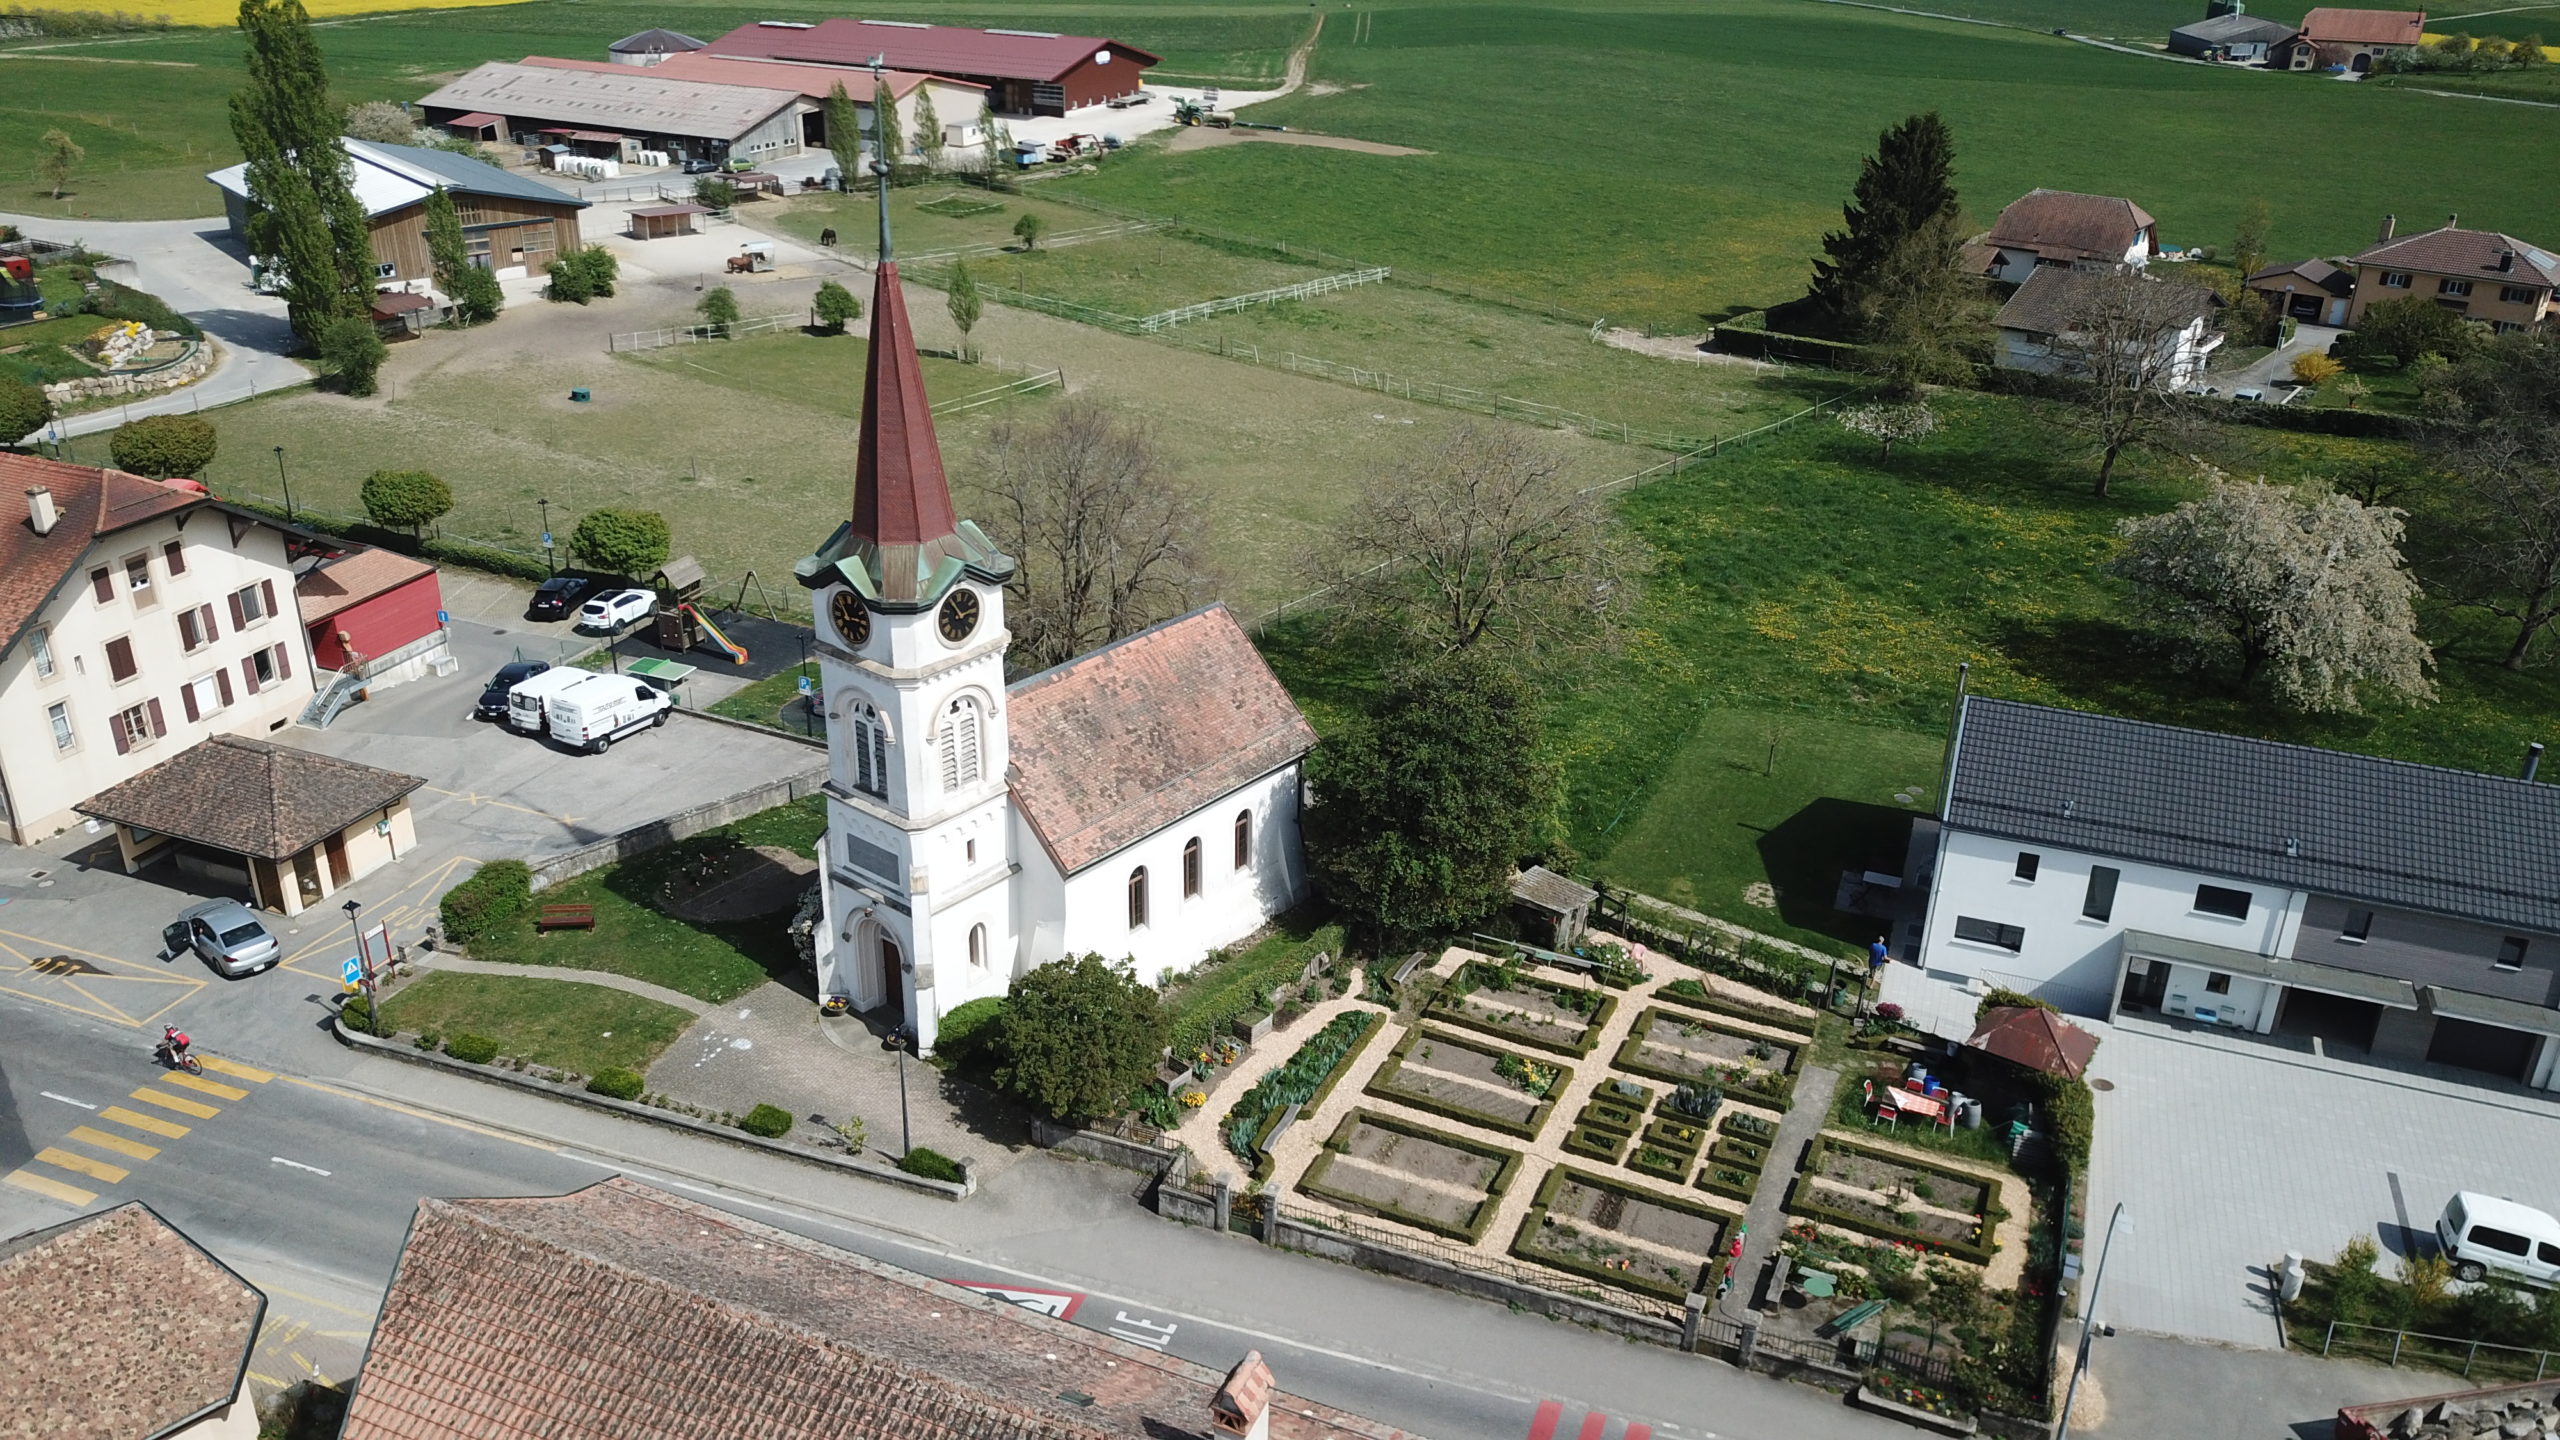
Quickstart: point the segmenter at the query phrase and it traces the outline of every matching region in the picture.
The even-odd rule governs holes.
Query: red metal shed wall
[[[1100,66],[1089,56],[1061,77],[1067,106],[1073,109],[1135,92],[1144,83],[1144,68],[1125,52],[1114,47],[1110,64]]]
[[[367,658],[378,657],[420,639],[436,630],[441,601],[437,577],[430,572],[387,592],[361,602],[311,626],[309,634],[315,664],[330,670],[342,669],[348,658],[336,635],[347,631],[356,650]]]

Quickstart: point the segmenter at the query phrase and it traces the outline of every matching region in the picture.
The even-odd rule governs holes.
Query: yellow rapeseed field
[[[228,27],[236,24],[239,0],[147,0],[132,7],[136,14],[165,19],[173,25],[192,27]],[[409,3],[389,3],[385,0],[303,0],[308,13],[315,19],[417,10],[516,3],[516,0],[413,0]],[[104,0],[93,0],[89,3],[38,4],[29,8],[67,10],[120,10],[127,7]]]

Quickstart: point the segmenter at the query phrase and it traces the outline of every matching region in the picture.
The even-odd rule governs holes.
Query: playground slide
[[[687,604],[682,608],[697,620],[718,649],[724,653],[734,664],[745,664],[748,660],[748,652],[729,639],[714,623],[711,619],[697,608]]]

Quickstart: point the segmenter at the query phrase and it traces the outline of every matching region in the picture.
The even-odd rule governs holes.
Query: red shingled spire
[[[854,534],[886,551],[927,546],[956,534],[957,523],[894,260],[884,260],[877,268],[851,522]]]

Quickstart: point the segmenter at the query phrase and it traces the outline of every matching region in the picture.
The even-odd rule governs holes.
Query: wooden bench
[[[558,929],[577,929],[592,930],[596,924],[594,906],[586,904],[543,905],[538,915],[537,932],[545,932]]]

